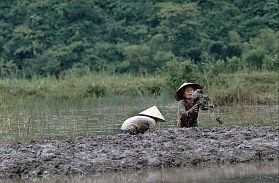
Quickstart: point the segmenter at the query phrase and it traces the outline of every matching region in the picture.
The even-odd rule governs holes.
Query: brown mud
[[[202,128],[186,128],[182,129],[174,128],[163,130],[157,130],[156,132],[137,135],[122,134],[107,136],[94,135],[89,137],[64,140],[33,141],[27,143],[5,144],[0,144],[0,179],[6,178],[48,176],[59,175],[85,175],[110,172],[151,168],[194,166],[199,165],[206,165],[226,164],[261,161],[278,161],[278,133],[279,127],[263,126],[249,126],[245,127],[235,127],[204,129]]]

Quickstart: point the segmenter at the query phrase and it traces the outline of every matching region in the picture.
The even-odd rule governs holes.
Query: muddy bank
[[[16,144],[4,144],[0,145],[0,178],[23,177],[45,176],[58,175],[70,175],[102,173],[116,171],[123,171],[127,170],[160,167],[173,167],[190,166],[204,164],[208,165],[215,164],[224,164],[259,161],[278,161],[278,133],[279,127],[247,126],[249,127],[239,127],[204,129],[198,128],[180,129],[174,128],[136,136],[125,134],[120,134],[113,136],[93,136],[86,138],[82,138],[59,141],[54,140],[48,141],[36,141],[28,143]]]

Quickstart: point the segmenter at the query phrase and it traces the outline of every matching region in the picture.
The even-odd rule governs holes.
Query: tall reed
[[[277,103],[278,99],[278,74],[275,72],[253,72],[247,73],[239,72],[241,73],[227,74],[219,74],[218,77],[212,78],[209,85],[206,88],[212,99],[217,103],[221,105],[236,103],[241,104],[241,103],[250,104],[266,104]]]
[[[146,76],[124,75],[117,75],[90,73],[79,76],[71,74],[65,75],[62,80],[51,76],[42,78],[40,77],[34,77],[30,80],[24,79],[4,79],[0,80],[0,107],[3,108],[9,107],[12,101],[11,98],[18,102],[18,100],[32,98],[54,98],[67,99],[96,98],[114,95],[122,96],[128,96],[132,97],[137,96],[150,96],[161,97],[162,95],[167,98],[173,99],[176,88],[172,88],[166,84],[166,77],[158,75],[154,76],[150,75]],[[277,72],[272,72],[256,71],[254,72],[246,73],[242,72],[231,74],[218,74],[218,76],[209,78],[204,75],[205,81],[203,81],[205,91],[208,93],[215,102],[221,105],[236,103],[258,104],[277,103],[278,99],[278,76]],[[180,81],[184,83],[188,81]]]

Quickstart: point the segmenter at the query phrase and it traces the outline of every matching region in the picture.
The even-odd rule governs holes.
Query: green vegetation
[[[126,112],[132,110],[132,106],[142,109],[149,105],[173,106],[175,90],[184,82],[196,82],[204,86],[204,90],[218,106],[227,107],[232,104],[240,104],[242,113],[232,115],[231,122],[239,124],[255,124],[274,125],[278,120],[272,107],[268,108],[268,114],[260,109],[243,112],[249,105],[259,104],[278,105],[278,71],[279,67],[278,56],[278,2],[274,0],[171,0],[6,0],[0,0],[0,108],[1,112],[0,133],[3,137],[0,142],[5,142],[35,139],[39,138],[72,137],[98,131],[104,126],[104,122],[113,122],[101,130],[108,131],[118,123],[128,116]],[[172,109],[166,117],[171,122],[165,126],[175,125],[176,109]],[[89,114],[74,113],[74,109],[89,110]],[[215,121],[213,125],[201,124],[206,127],[215,126]],[[124,113],[121,119],[115,115]],[[113,105],[117,108],[112,112]],[[255,118],[256,114],[263,115]],[[97,117],[101,114],[107,116]],[[82,116],[88,116],[85,120]],[[120,111],[121,106],[125,109]]]
[[[223,74],[221,74],[217,77],[213,78],[208,84],[208,91],[216,103],[220,105],[229,104],[249,104],[253,105],[258,104],[278,104],[278,72],[252,72],[250,73]]]
[[[161,112],[165,118],[167,122],[157,124],[157,129],[162,129],[175,127],[177,116],[177,103],[173,97],[167,97],[135,96],[132,98],[128,96],[122,96],[111,95],[97,98],[80,98],[71,100],[59,98],[45,98],[0,98],[1,109],[0,124],[0,143],[24,142],[32,140],[49,139],[61,139],[90,136],[94,134],[111,135],[119,133],[119,129],[124,120],[151,106],[155,105],[159,107]],[[254,125],[263,125],[274,126],[278,125],[278,104],[258,105],[241,105],[225,106],[217,106],[212,113],[200,111],[199,116],[199,124],[201,128],[224,127]],[[216,121],[216,117],[220,117],[224,123],[221,125]]]
[[[113,96],[142,97],[150,96],[157,97],[164,95],[165,100],[174,100],[174,93],[177,88],[185,78],[183,77],[188,75],[179,74],[181,70],[177,69],[173,71],[169,70],[169,74],[165,76],[155,75],[157,76],[147,75],[143,76],[125,75],[121,75],[97,74],[90,72],[85,75],[81,75],[71,72],[66,74],[63,79],[58,79],[52,76],[44,77],[35,77],[31,79],[4,79],[0,80],[0,97],[2,105],[6,105],[10,103],[11,98],[24,100],[25,99],[65,99],[76,100],[90,98],[95,99],[101,97]],[[249,73],[239,72],[231,74],[217,73],[213,76],[213,74],[204,75],[193,72],[192,74],[196,76],[196,80],[203,85],[205,91],[216,104],[220,105],[237,103],[254,104],[270,104],[278,102],[278,73],[274,71],[255,71]],[[188,71],[194,68],[188,67],[184,67]],[[174,71],[177,77],[171,77]]]
[[[86,75],[78,77],[70,75],[66,75],[63,80],[50,76],[49,77],[26,79],[4,79],[0,80],[0,95],[4,98],[10,97],[21,98],[62,98],[66,99],[89,98],[95,98],[112,95],[143,96],[151,95],[156,96],[160,95],[161,90],[163,87],[163,79],[158,76],[146,76],[140,77],[125,75],[117,75],[99,74],[89,73]]]
[[[242,74],[246,79],[246,72],[255,76],[269,78],[275,86],[267,90],[273,94],[277,85],[275,77],[265,73],[278,71],[278,3],[274,0],[252,1],[219,1],[203,0],[197,1],[161,0],[141,1],[129,0],[78,0],[74,1],[58,0],[5,0],[0,2],[1,13],[0,20],[0,76],[1,80],[0,91],[3,95],[74,98],[79,97],[99,97],[110,94],[141,95],[159,95],[163,87],[172,90],[180,85],[182,81],[199,82],[213,93],[224,94],[225,103],[233,101],[226,96],[232,94],[229,98],[235,98],[234,92],[238,92],[241,96],[248,92],[244,89],[233,89],[231,83],[239,83],[243,86],[251,86],[250,82],[240,77]],[[221,92],[220,83],[224,84],[229,91]],[[210,89],[211,87],[218,88],[219,93]],[[243,100],[247,101],[245,97],[233,100]]]
[[[1,13],[0,20],[0,94],[1,98],[13,97],[22,98],[26,97],[57,98],[95,98],[107,95],[146,95],[158,96],[165,90],[172,94],[183,81],[200,83],[213,97],[217,103],[222,104],[238,102],[256,103],[273,102],[278,98],[276,94],[278,86],[276,75],[278,71],[278,3],[274,0],[252,1],[221,1],[203,0],[197,1],[161,0],[141,1],[129,0],[78,0],[74,1],[58,0],[5,0],[0,2]]]
[[[87,68],[91,71],[112,73],[152,74],[152,75],[165,72],[164,68],[169,65],[168,62],[177,62],[179,65],[186,61],[203,70],[208,66],[206,59],[218,63],[218,69],[226,69],[229,73],[238,70],[259,70],[263,69],[272,70],[278,70],[277,54],[278,50],[278,2],[274,0],[265,0],[243,1],[238,0],[226,1],[201,0],[197,1],[189,0],[141,0],[58,0],[1,0],[0,5],[1,10],[0,17],[0,77],[32,78],[38,75],[47,76],[63,77],[65,72],[74,68]]]

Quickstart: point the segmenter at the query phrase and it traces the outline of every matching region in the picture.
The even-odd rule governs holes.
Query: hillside
[[[201,0],[197,1],[189,0],[128,0],[22,0],[1,0],[0,5],[0,77],[30,77],[34,75],[52,75],[59,76],[69,69],[86,67],[95,72],[103,72],[144,74],[148,73],[155,74],[164,71],[166,65],[170,62],[183,62],[187,60],[204,71],[206,57],[215,60],[223,60],[226,66],[228,58],[239,58],[242,64],[240,68],[252,70],[259,69],[278,70],[278,64],[275,60],[278,49],[278,4],[276,0],[251,0],[243,1],[237,0],[227,1]]]

